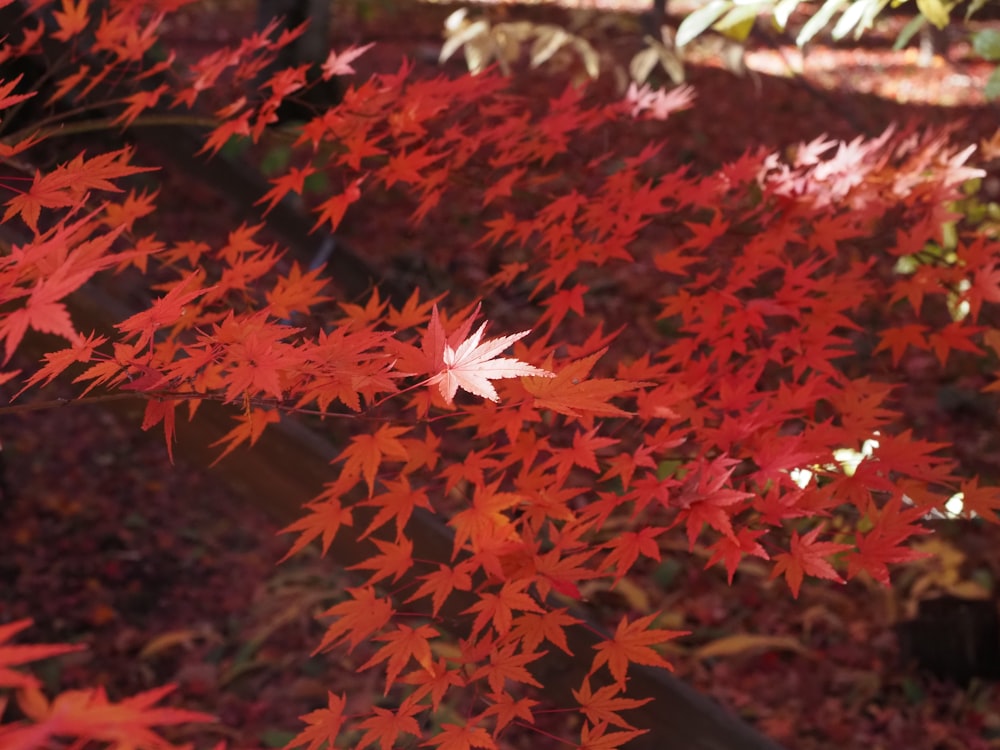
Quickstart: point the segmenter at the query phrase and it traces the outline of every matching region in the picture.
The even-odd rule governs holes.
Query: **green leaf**
[[[280,172],[284,171],[290,163],[292,154],[291,148],[284,144],[277,144],[269,149],[264,156],[261,162],[260,168],[263,173],[268,176],[273,176]]]
[[[899,51],[906,47],[915,34],[926,25],[927,21],[922,15],[917,15],[907,23],[901,31],[893,46],[893,51]]]
[[[994,69],[984,88],[984,95],[986,99],[991,101],[1000,98],[1000,67]]]
[[[676,47],[681,48],[694,39],[711,26],[731,7],[731,3],[726,0],[712,0],[708,4],[695,11],[686,17],[679,26],[675,40]]]
[[[921,13],[933,24],[938,28],[942,29],[948,25],[950,13],[948,7],[939,0],[916,0],[917,6]]]
[[[1000,60],[1000,31],[993,29],[985,29],[974,34],[972,38],[973,48],[976,53],[983,58],[990,61],[995,61]]]
[[[290,731],[278,729],[267,729],[260,734],[259,739],[263,746],[269,748],[281,748],[285,747],[296,737],[296,733]]]
[[[684,570],[684,566],[676,559],[671,557],[663,560],[654,570],[651,575],[652,579],[660,588],[669,589],[673,584],[677,577]]]
[[[330,181],[325,172],[315,172],[306,177],[303,184],[303,192],[321,195],[328,195],[332,189]]]
[[[977,12],[985,6],[989,0],[973,0],[968,5],[965,16],[965,20],[967,21]]]
[[[827,0],[824,4],[807,22],[801,30],[796,40],[797,46],[802,47],[807,43],[829,24],[835,14],[843,7],[847,0]]]

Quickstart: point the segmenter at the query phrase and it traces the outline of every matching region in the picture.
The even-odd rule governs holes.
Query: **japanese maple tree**
[[[248,450],[271,425],[294,414],[340,417],[350,428],[325,489],[287,529],[291,556],[318,539],[327,554],[348,533],[369,545],[370,557],[353,569],[349,596],[322,614],[326,632],[316,649],[358,650],[361,670],[378,670],[394,704],[361,712],[338,693],[309,715],[289,748],[318,749],[353,730],[357,748],[412,741],[448,749],[495,748],[512,725],[531,728],[544,701],[533,665],[549,650],[566,651],[582,584],[617,581],[664,553],[660,539],[677,527],[732,578],[747,555],[766,561],[796,596],[806,577],[840,581],[863,574],[888,583],[889,565],[915,558],[906,541],[925,532],[920,519],[961,490],[981,517],[995,523],[1000,492],[964,473],[947,448],[910,430],[894,397],[907,355],[925,351],[943,368],[964,357],[993,373],[1000,353],[995,320],[1000,294],[995,241],[963,234],[950,254],[935,254],[963,182],[981,173],[968,165],[972,151],[943,133],[906,128],[844,144],[818,139],[782,155],[757,152],[703,175],[675,165],[668,142],[621,154],[614,134],[672,109],[570,88],[549,101],[525,100],[498,75],[420,78],[406,61],[395,71],[350,78],[365,49],[334,50],[319,76],[346,76],[343,101],[294,130],[291,159],[261,203],[271,207],[294,195],[311,209],[316,228],[334,232],[347,217],[373,222],[384,198],[410,205],[413,222],[457,223],[450,197],[475,195],[482,213],[448,245],[428,250],[430,261],[476,280],[444,291],[415,287],[398,301],[374,288],[365,299],[346,299],[336,283],[262,239],[262,227],[236,226],[225,242],[157,237],[155,169],[122,147],[47,161],[60,145],[60,118],[97,109],[108,133],[171,116],[216,117],[203,145],[207,157],[235,137],[266,144],[281,101],[308,84],[304,70],[277,71],[258,81],[290,34],[258,34],[195,61],[148,57],[166,18],[186,3],[128,0],[95,13],[85,1],[63,0],[46,27],[38,15],[50,2],[34,1],[0,47],[0,62],[33,60],[56,47],[67,52],[50,70],[46,102],[25,76],[0,80],[0,142],[3,193],[0,332],[7,363],[30,330],[63,338],[34,370],[2,372],[24,398],[57,378],[78,385],[80,398],[125,391],[148,399],[142,428],[161,426],[171,447],[176,423],[208,398],[231,406],[235,422],[219,451]],[[65,693],[49,702],[29,676],[6,668],[63,651],[63,646],[0,646],[0,681],[15,691],[25,719],[0,725],[0,746],[32,749],[60,736],[121,747],[170,747],[153,727],[208,717],[156,706],[169,687],[114,703],[100,690]],[[588,658],[592,667],[572,696],[581,717],[578,748],[614,748],[639,735],[627,715],[652,697],[628,692],[633,666],[670,667],[660,645],[683,635],[652,615],[623,615]],[[101,331],[81,330],[70,300],[96,278],[152,300]],[[410,527],[415,512],[437,513],[453,531],[453,547],[437,561],[415,559]],[[867,444],[863,459],[848,468],[834,452]],[[316,173],[334,187],[318,199],[306,186]],[[462,724],[425,722],[446,704]],[[469,604],[445,622],[439,613],[458,599]],[[584,140],[608,144],[600,155],[579,148]],[[0,625],[3,642],[26,623]]]

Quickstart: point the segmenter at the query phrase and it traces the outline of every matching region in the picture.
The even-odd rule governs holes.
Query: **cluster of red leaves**
[[[0,259],[1,331],[9,358],[28,328],[62,335],[68,342],[22,382],[27,389],[73,373],[85,390],[129,390],[149,396],[144,428],[162,423],[171,444],[176,408],[211,398],[236,406],[237,420],[223,451],[254,440],[285,411],[351,416],[356,428],[334,465],[335,478],[286,532],[297,534],[289,556],[319,538],[325,551],[345,532],[371,542],[371,557],[356,569],[363,582],[324,615],[332,621],[318,649],[363,648],[369,656],[359,669],[382,669],[397,706],[348,716],[345,697],[332,694],[290,746],[317,749],[349,727],[385,750],[406,734],[447,750],[494,748],[505,727],[533,724],[532,665],[549,647],[569,651],[565,630],[579,624],[567,609],[584,581],[620,579],[644,559],[660,560],[659,536],[683,526],[692,545],[703,537],[732,578],[745,555],[771,561],[796,595],[805,575],[838,581],[863,573],[888,581],[887,565],[913,558],[906,545],[924,514],[961,489],[968,509],[995,521],[1000,492],[961,478],[943,450],[905,430],[892,401],[894,369],[910,349],[929,351],[944,365],[954,356],[974,356],[995,369],[994,316],[1000,297],[996,247],[981,237],[958,245],[955,262],[927,262],[907,276],[893,270],[899,256],[917,256],[939,236],[961,181],[977,174],[943,134],[889,133],[873,141],[803,143],[791,159],[752,153],[708,176],[654,169],[661,146],[574,163],[574,137],[625,123],[634,109],[628,101],[594,104],[572,89],[550,102],[527,102],[509,94],[497,77],[415,80],[405,66],[348,87],[342,103],[302,126],[293,166],[276,178],[264,203],[305,192],[305,178],[320,171],[343,189],[315,204],[316,226],[335,229],[352,205],[380,191],[413,203],[414,223],[445,210],[449,191],[476,189],[482,196],[482,232],[474,253],[490,248],[500,267],[483,285],[482,304],[524,291],[537,312],[533,330],[483,341],[484,327],[473,330],[478,300],[426,298],[417,290],[400,306],[372,297],[316,318],[316,307],[336,296],[318,273],[284,261],[280,249],[257,241],[257,227],[238,227],[221,248],[194,239],[169,245],[134,231],[135,221],[155,210],[153,193],[109,199],[138,170],[127,151],[77,158],[51,170],[34,170],[27,190],[7,179],[3,223],[28,235]],[[614,748],[639,734],[621,714],[646,699],[626,696],[629,665],[670,666],[656,646],[680,635],[648,616],[623,620],[592,656],[591,670],[574,695],[583,718],[578,748]],[[113,705],[99,692],[65,694],[49,705],[19,676],[25,722],[0,728],[20,748],[63,734],[137,747],[165,747],[148,726],[201,718],[151,707],[162,691]],[[87,14],[87,2],[64,1],[51,39],[72,45],[92,30],[99,74],[83,66],[58,79],[59,97],[78,96],[116,70],[141,83],[161,71],[138,66],[162,19],[163,3],[119,3],[99,19]],[[120,125],[132,122],[170,93],[176,106],[194,106],[227,75],[234,89],[259,76],[288,35],[274,43],[263,34],[201,60],[169,87],[143,90],[120,101]],[[132,265],[165,279],[153,304],[98,335],[77,332],[62,301],[95,274]],[[661,332],[636,335],[595,326],[579,342],[575,325],[604,294],[595,284],[634,267],[655,281]],[[284,97],[306,85],[305,71],[292,69],[220,107],[205,150],[216,151],[233,135],[261,139]],[[449,564],[415,560],[408,526],[417,508],[440,513],[455,532]],[[15,171],[45,134],[27,131],[5,142],[0,156]],[[446,703],[466,718],[427,737],[421,718]],[[877,436],[878,446],[850,472],[834,459],[836,449],[859,446]],[[476,600],[445,632],[439,614],[456,591]],[[26,26],[6,54],[31,55],[46,32]],[[0,108],[15,107],[31,94],[16,81],[0,82]],[[347,73],[358,49],[332,54],[323,75]],[[353,526],[359,509],[375,511],[364,530]],[[667,219],[678,241],[655,241]],[[956,300],[969,308],[961,319],[948,313]],[[813,478],[800,484],[791,472],[806,467]]]

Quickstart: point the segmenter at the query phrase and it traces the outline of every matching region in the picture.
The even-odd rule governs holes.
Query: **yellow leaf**
[[[139,659],[147,659],[161,652],[178,645],[189,646],[198,638],[203,634],[198,631],[193,629],[183,629],[165,633],[149,641],[142,649],[139,654]]]
[[[814,654],[797,639],[786,636],[766,636],[747,634],[738,634],[717,639],[694,650],[692,654],[695,658],[704,659],[731,656],[758,651],[792,651],[813,658]]]
[[[949,8],[939,0],[916,0],[918,8],[923,16],[938,28],[942,29],[948,25],[949,19]]]

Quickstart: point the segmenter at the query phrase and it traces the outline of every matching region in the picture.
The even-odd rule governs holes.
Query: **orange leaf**
[[[660,629],[646,630],[657,616],[655,613],[637,619],[631,625],[626,617],[621,620],[612,639],[604,641],[594,647],[598,652],[594,659],[592,671],[606,663],[612,675],[621,689],[625,687],[627,667],[629,663],[666,668],[672,670],[672,666],[656,651],[649,647],[652,644],[661,643],[688,634],[688,631],[677,631]]]
[[[444,723],[442,727],[442,732],[422,744],[422,746],[438,746],[439,750],[470,750],[474,747],[486,750],[497,750],[496,744],[485,729],[475,726],[470,723],[459,725]]]
[[[604,416],[628,416],[627,412],[609,403],[611,397],[625,394],[645,385],[647,383],[602,378],[586,379],[596,361],[606,353],[607,347],[589,356],[566,365],[550,379],[528,377],[523,382],[525,389],[534,396],[536,406],[573,417],[585,415]]]
[[[388,456],[396,460],[407,461],[408,455],[405,447],[397,438],[409,431],[409,427],[394,427],[388,424],[384,424],[373,434],[354,435],[351,439],[351,444],[338,456],[338,460],[344,460],[343,473],[352,476],[364,475],[369,491],[369,497],[373,495],[375,479],[384,456]]]
[[[52,14],[59,28],[50,35],[54,38],[66,42],[86,29],[89,20],[88,11],[88,0],[81,0],[75,6],[71,0],[62,0],[63,13],[55,10]]]
[[[346,701],[345,696],[338,696],[328,691],[328,708],[316,710],[299,718],[310,725],[287,743],[286,749],[308,744],[307,750],[318,750],[325,744],[332,748],[343,723],[343,711]]]
[[[80,650],[85,647],[65,644],[53,644],[47,645],[33,644],[18,646],[0,646],[0,687],[26,688],[38,686],[38,681],[33,677],[5,668]],[[0,625],[0,645],[11,639],[14,635],[32,625],[30,618]]]
[[[412,698],[407,698],[399,708],[394,711],[378,707],[372,707],[373,715],[358,724],[360,728],[367,730],[357,745],[358,748],[363,748],[377,741],[382,750],[391,750],[396,743],[397,736],[404,733],[419,737],[423,735],[419,723],[412,717],[422,710]]]
[[[437,636],[439,631],[428,625],[422,625],[414,629],[404,624],[397,624],[396,630],[377,637],[376,640],[388,642],[388,645],[382,647],[366,662],[358,668],[360,672],[384,661],[388,661],[386,666],[385,695],[392,688],[399,674],[412,657],[426,670],[432,670],[432,657],[429,639]]]
[[[584,681],[580,691],[572,690],[573,694],[588,720],[595,725],[604,722],[625,729],[635,729],[618,715],[619,711],[640,707],[650,702],[653,698],[637,699],[617,697],[621,691],[621,687],[615,684],[602,687],[596,693],[592,692],[589,676]]]
[[[336,621],[329,626],[314,654],[328,650],[343,640],[347,640],[351,651],[363,640],[369,637],[388,623],[394,611],[393,603],[387,598],[376,598],[373,587],[348,589],[347,593],[353,598],[335,605],[322,614],[327,617],[337,617]]]

